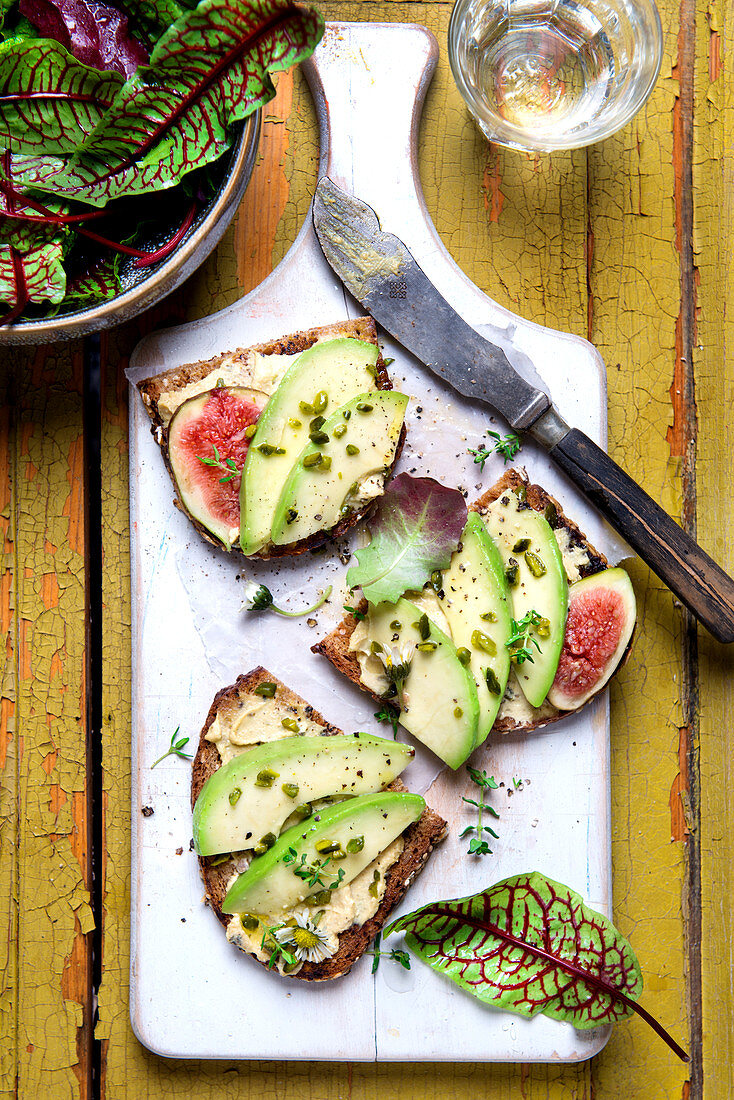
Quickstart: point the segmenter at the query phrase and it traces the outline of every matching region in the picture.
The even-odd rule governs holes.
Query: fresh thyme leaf
[[[151,768],[156,766],[169,756],[175,755],[181,758],[189,760],[193,757],[183,751],[189,741],[188,737],[177,739],[180,729],[179,725],[172,735],[170,745],[167,751],[152,764]]]
[[[462,801],[476,808],[477,812],[477,824],[466,827],[460,834],[460,839],[474,834],[466,854],[480,856],[492,854],[492,850],[482,834],[488,831],[496,840],[499,836],[491,827],[483,824],[483,814],[488,813],[495,818],[499,818],[499,814],[494,807],[484,802],[483,796],[479,801],[462,795]],[[471,780],[482,792],[497,789],[499,785],[493,777],[487,775],[486,771],[480,771],[467,765],[467,771]]]
[[[366,613],[360,610],[356,607],[345,604],[343,606],[344,611],[351,615],[358,621],[363,621],[366,617]]]
[[[480,446],[475,449],[468,449],[468,453],[474,456],[474,463],[479,464],[482,471],[487,460],[495,453],[501,454],[505,464],[513,458],[521,448],[521,443],[519,437],[511,431],[506,437],[489,429],[487,433],[495,442],[489,446]]]
[[[388,723],[392,726],[394,738],[397,738],[399,722],[399,716],[393,709],[385,705],[379,711],[374,714],[376,720],[383,723]]]
[[[219,468],[225,472],[225,476],[218,478],[220,483],[225,483],[230,481],[241,474],[241,470],[237,466],[232,458],[228,458],[223,461],[220,456],[217,446],[213,444],[213,449],[214,457],[197,455],[198,460],[206,466]]]
[[[509,651],[511,659],[515,664],[520,665],[527,661],[534,663],[532,652],[530,645],[534,645],[538,652],[542,652],[540,645],[536,637],[532,636],[532,632],[542,623],[543,617],[536,610],[530,610],[520,621],[511,619],[511,635],[505,645]]]
[[[388,952],[380,950],[381,944],[381,935],[379,932],[375,938],[373,948],[367,952],[373,959],[371,973],[375,974],[378,969],[381,957],[387,957],[389,960],[397,963],[407,970],[411,969],[410,957],[406,951],[397,949],[393,949]]]
[[[267,964],[268,969],[272,969],[276,964],[281,957],[286,965],[294,966],[298,964],[298,960],[295,955],[291,952],[275,938],[275,932],[284,926],[283,922],[267,928],[263,935],[261,942],[261,950],[270,951],[270,955]]]

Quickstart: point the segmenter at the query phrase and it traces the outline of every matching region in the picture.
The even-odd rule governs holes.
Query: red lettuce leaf
[[[642,1016],[685,1062],[689,1057],[656,1021],[635,1002],[642,990],[642,975],[632,947],[607,918],[587,906],[579,894],[537,872],[510,877],[471,897],[432,903],[390,924],[385,933],[405,932],[407,945],[427,964],[487,1004],[528,1017],[543,1014],[584,1030],[624,1019],[635,1012]]]
[[[59,42],[78,60],[84,64],[102,71],[115,71],[129,78],[139,66],[148,63],[148,51],[130,32],[128,17],[117,8],[94,0],[20,0],[19,10],[39,31],[43,37]]]
[[[124,85],[110,111],[69,161],[50,161],[46,158],[20,157],[14,159],[15,185],[29,186],[100,206],[119,196],[145,193],[174,186],[189,172],[218,158],[230,144],[229,127],[272,98],[274,90],[270,74],[288,68],[311,53],[323,33],[323,19],[318,12],[276,0],[203,0],[194,11],[185,13],[161,38],[152,54],[150,66],[141,68]]]
[[[103,114],[111,106],[123,82],[118,73],[101,73],[78,62],[60,44],[45,40],[35,40],[19,50],[13,42],[0,45],[0,145],[15,153],[38,154],[72,154],[76,148],[98,125]]]
[[[434,570],[446,568],[457,547],[467,519],[467,507],[461,492],[448,488],[431,478],[415,478],[402,473],[389,484],[370,522],[371,541],[368,546],[355,552],[359,565],[350,567],[346,579],[352,587],[360,586],[366,598],[374,605],[383,601],[395,604],[407,590],[421,589]]]

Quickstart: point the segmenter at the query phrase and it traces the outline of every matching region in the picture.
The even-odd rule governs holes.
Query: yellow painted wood
[[[675,515],[681,508],[680,458],[672,454],[666,428],[675,421],[670,392],[676,369],[676,332],[680,307],[676,219],[672,60],[675,55],[678,13],[671,3],[661,6],[668,34],[662,79],[643,119],[590,154],[574,153],[550,160],[490,149],[467,119],[449,76],[443,47],[449,4],[326,4],[330,18],[409,18],[434,28],[442,45],[442,63],[429,96],[422,133],[421,170],[430,212],[452,253],[479,286],[503,303],[542,323],[585,334],[589,327],[609,366],[610,449]],[[655,1036],[637,1021],[618,1027],[607,1049],[590,1064],[576,1067],[214,1065],[164,1062],[144,1052],[132,1036],[127,1018],[129,716],[128,601],[124,389],[114,377],[139,334],[130,327],[108,341],[105,440],[105,650],[106,678],[105,731],[108,848],[105,974],[98,1034],[105,1039],[106,1088],[108,1097],[223,1097],[399,1100],[483,1097],[617,1100],[683,1097],[687,1074]],[[684,840],[671,841],[673,828],[682,836],[680,807],[679,748],[681,673],[681,616],[664,588],[639,565],[632,570],[644,619],[632,660],[613,690],[613,809],[616,918],[638,950],[646,976],[645,1003],[686,1042],[684,934]],[[269,266],[254,214],[264,200],[271,204],[266,237],[272,263],[281,258],[302,223],[316,176],[317,149],[312,108],[298,76],[277,107],[287,122],[269,122],[278,155],[265,154],[240,216],[214,259],[189,286],[185,315],[199,316],[226,303],[260,279]],[[717,795],[712,778],[721,772],[722,714],[731,715],[724,673],[705,648],[709,695],[701,716],[719,738],[707,748],[707,804],[721,812],[726,784]],[[732,939],[724,904],[716,904],[718,881],[729,885],[731,873],[712,822],[707,823],[706,927],[712,959],[719,929]],[[722,460],[729,400],[699,445],[710,478],[702,506],[711,517],[729,478]],[[717,269],[708,288],[712,329],[721,317],[723,276]],[[713,406],[723,354],[710,360],[711,381],[702,380],[701,401]],[[710,961],[706,987],[713,998],[725,975]],[[720,204],[713,203],[706,241],[713,255]],[[587,250],[592,245],[591,300],[587,294]]]
[[[4,555],[0,617],[5,636],[6,661],[0,705],[0,819],[3,935],[0,1016],[3,1040],[0,1056],[0,1096],[86,1097],[89,1012],[88,933],[93,925],[89,906],[86,828],[84,541],[80,349],[31,354],[4,354],[0,371],[0,384],[5,412],[2,435],[2,515]]]
[[[698,424],[698,533],[701,541],[730,571],[734,570],[734,508],[732,504],[731,457],[734,452],[734,376],[731,363],[734,344],[734,271],[731,252],[734,245],[734,127],[733,70],[734,6],[714,0],[698,4],[696,68],[696,124],[694,130],[694,247],[698,278],[698,318],[695,365]],[[734,998],[730,958],[734,932],[731,900],[734,890],[731,843],[734,835],[734,737],[732,732],[734,652],[716,645],[699,633],[701,715],[700,719],[702,895],[702,933],[701,942],[706,1096],[734,1096]]]

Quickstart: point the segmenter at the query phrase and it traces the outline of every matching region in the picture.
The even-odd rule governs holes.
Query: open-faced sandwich
[[[172,369],[137,384],[175,487],[178,503],[204,538],[226,550],[239,549],[247,556],[269,557],[299,553],[345,532],[365,515],[381,494],[404,441],[404,416],[409,397],[393,391],[377,341],[374,323],[368,317],[312,330]]]
[[[263,668],[256,668],[216,695],[201,734],[191,776],[195,847],[206,889],[206,900],[225,929],[229,941],[278,973],[311,981],[328,980],[346,974],[368,946],[446,831],[446,822],[426,806],[424,799],[407,791],[398,777],[414,755],[412,749],[391,739],[341,732]]]
[[[445,499],[440,504],[442,526],[458,499],[458,535],[440,566],[421,589],[417,583],[399,586],[386,598],[385,576],[400,557],[400,576],[404,578],[405,558],[435,544],[436,532],[416,533],[415,524],[398,524],[388,514],[389,496],[376,516],[368,556],[347,577],[362,586],[365,596],[360,605],[312,650],[326,656],[337,669],[374,697],[395,707],[402,725],[455,769],[494,731],[530,731],[583,706],[601,690],[628,653],[636,618],[635,596],[627,573],[611,567],[551,496],[529,481],[524,471],[510,470],[466,511],[459,493],[439,487]],[[420,511],[415,498],[433,492],[431,479],[412,479],[414,488],[406,490],[407,475],[400,475],[389,490],[403,496],[416,514]],[[371,550],[378,534],[381,550]]]

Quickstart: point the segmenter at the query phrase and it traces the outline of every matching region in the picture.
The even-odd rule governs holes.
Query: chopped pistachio
[[[351,456],[354,456],[358,454],[360,450],[355,444],[350,443],[346,445],[346,453]]]
[[[281,785],[281,788],[288,798],[295,799],[299,792],[299,785],[291,782],[287,782]]]
[[[235,806],[239,800],[242,793],[241,788],[235,786],[229,795],[229,802],[231,806]]]
[[[276,778],[278,778],[279,773],[277,773],[271,769],[267,768],[261,770],[257,775],[255,786],[266,788],[271,788]]]
[[[347,428],[346,424],[338,424],[333,428],[332,433],[335,438],[342,438],[346,432]]]
[[[547,570],[546,565],[540,557],[531,551],[527,551],[525,554],[525,561],[531,573],[535,578],[539,578],[546,574]]]
[[[355,854],[363,850],[364,846],[364,835],[351,838],[347,843],[346,848],[347,853],[351,854]]]
[[[271,682],[262,682],[254,688],[254,694],[267,698],[271,698],[275,697],[277,685]]]
[[[471,642],[474,647],[483,651],[491,655],[496,655],[496,644],[490,637],[483,632],[478,630],[474,630],[471,636]]]
[[[526,537],[517,540],[513,547],[513,553],[520,553],[526,551],[530,546],[530,539]]]
[[[292,718],[283,718],[281,722],[282,727],[296,734],[300,733],[300,729],[296,720]]]
[[[462,646],[457,649],[457,656],[461,664],[465,667],[469,665],[471,658],[471,654],[469,649]]]

